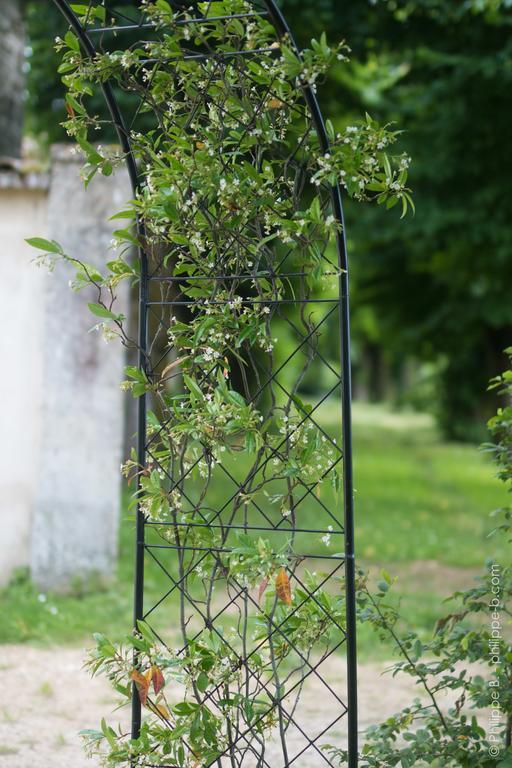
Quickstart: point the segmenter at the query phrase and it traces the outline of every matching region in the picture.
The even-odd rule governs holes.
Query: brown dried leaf
[[[170,713],[166,706],[162,704],[156,704],[151,707],[154,711],[165,719],[168,720],[170,719]]]
[[[281,568],[277,575],[275,582],[276,594],[279,599],[287,605],[291,605],[292,599],[290,581],[285,569]]]
[[[267,102],[267,108],[270,109],[280,109],[284,107],[284,103],[279,99],[274,97],[270,98]]]
[[[146,706],[149,689],[150,681],[151,677],[146,673],[142,674],[137,670],[133,669],[130,675],[131,679],[135,683],[139,696],[142,705]],[[150,672],[152,670],[147,670]]]
[[[155,694],[158,694],[165,684],[164,676],[162,670],[158,666],[154,665],[151,668],[151,678]]]
[[[260,604],[261,600],[262,597],[268,585],[268,581],[269,581],[268,577],[265,577],[262,581],[259,586],[258,595],[258,604]]]
[[[187,359],[188,356],[183,356],[185,357],[178,358],[165,367],[161,374],[161,379],[164,379],[172,370],[178,366]]]

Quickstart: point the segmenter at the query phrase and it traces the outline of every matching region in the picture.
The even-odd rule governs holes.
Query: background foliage
[[[484,394],[487,380],[503,367],[502,349],[509,343],[511,327],[508,293],[512,270],[509,191],[512,151],[508,136],[511,111],[506,97],[512,76],[511,7],[505,0],[469,0],[455,4],[448,0],[378,0],[340,6],[336,0],[320,0],[314,4],[283,0],[282,4],[292,28],[302,42],[325,27],[334,41],[345,37],[353,51],[350,67],[334,67],[329,87],[322,90],[325,109],[339,127],[349,124],[353,114],[365,109],[382,122],[394,119],[404,129],[403,144],[414,160],[411,179],[418,214],[402,225],[398,215],[384,218],[383,211],[348,207],[347,216],[352,246],[356,390],[375,400],[390,397],[434,410],[446,435],[463,439],[480,437],[483,420],[490,416],[490,400]],[[56,10],[40,13],[40,3],[29,3],[29,29],[33,54],[29,80],[29,122],[34,131],[45,133],[52,140],[64,138],[57,122],[65,117],[62,90],[56,74],[55,54],[46,42],[63,30]],[[127,11],[135,0],[116,3]]]

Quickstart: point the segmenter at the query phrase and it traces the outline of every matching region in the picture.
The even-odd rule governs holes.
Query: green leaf
[[[316,223],[322,223],[322,216],[320,199],[317,197],[315,197],[310,207],[309,212],[312,220]]]
[[[294,77],[298,76],[302,70],[302,62],[294,51],[282,43],[281,49],[286,71],[289,76]]]
[[[384,183],[374,180],[366,185],[366,190],[368,191],[381,192],[386,188]]]
[[[392,178],[392,171],[390,163],[388,156],[384,153],[383,152],[382,158],[383,164],[387,178],[390,179]]]
[[[330,140],[330,141],[334,141],[336,136],[335,130],[332,121],[329,119],[327,119],[325,124],[326,130],[327,133]]]
[[[83,729],[79,731],[79,735],[84,738],[88,741],[93,741],[100,742],[104,737],[102,732],[94,729]]]
[[[96,165],[100,164],[103,160],[103,158],[93,146],[83,137],[77,137],[78,144],[84,152],[87,158],[88,162],[92,165]]]
[[[246,434],[245,441],[245,450],[249,453],[254,453],[256,449],[256,441],[253,432],[249,432]]]
[[[26,242],[33,247],[44,251],[48,253],[52,253],[62,255],[64,253],[62,248],[57,242],[53,240],[48,240],[43,238],[37,237],[32,238],[27,238]]]
[[[197,687],[200,692],[203,693],[205,692],[209,684],[209,680],[208,676],[205,672],[201,672],[196,682]]]
[[[105,21],[106,11],[105,7],[101,5],[94,7],[90,4],[77,3],[73,3],[70,7],[78,16],[85,17],[90,20],[90,19],[95,18],[103,22]]]
[[[69,93],[67,93],[65,98],[68,105],[71,106],[74,111],[79,114],[84,114],[85,110],[83,106],[78,102],[76,98]]]
[[[89,303],[88,306],[90,311],[95,315],[99,317],[104,318],[116,320],[119,316],[110,311],[101,305],[96,303]]]
[[[111,748],[114,749],[116,748],[116,737],[115,733],[112,728],[108,726],[104,718],[101,721],[101,729],[104,736],[107,740]]]
[[[78,39],[70,30],[65,34],[64,39],[66,43],[70,49],[76,52],[80,52],[80,47]]]
[[[188,375],[184,374],[183,379],[186,386],[189,390],[192,396],[199,399],[203,399],[203,394],[198,384]]]
[[[155,4],[157,8],[167,14],[171,17],[173,16],[173,12],[171,7],[167,0],[156,0]]]
[[[235,391],[231,390],[228,393],[228,397],[230,401],[234,404],[245,408],[246,404],[245,400],[241,394]]]
[[[124,219],[133,219],[135,216],[135,212],[132,210],[125,210],[117,213],[110,217],[109,216],[109,220]]]
[[[420,639],[416,639],[416,640],[413,647],[414,660],[418,660],[422,655],[423,651],[423,647],[422,643]]]
[[[119,240],[129,242],[136,246],[139,246],[139,242],[130,230],[126,229],[118,229],[113,232],[113,236]]]
[[[196,743],[201,739],[202,733],[201,713],[198,711],[195,716],[192,722],[190,730],[190,737],[193,744]]]
[[[196,712],[200,705],[196,703],[192,702],[182,701],[172,707],[173,712],[179,716],[187,716]]]
[[[137,627],[139,631],[150,646],[154,644],[156,639],[154,634],[150,627],[146,622],[142,620],[137,620]]]
[[[180,245],[188,245],[189,241],[189,238],[179,234],[171,232],[170,234],[169,232],[169,239],[174,243]]]

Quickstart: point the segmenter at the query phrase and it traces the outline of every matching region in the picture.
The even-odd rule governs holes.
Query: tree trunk
[[[376,403],[382,402],[386,396],[386,368],[382,348],[379,344],[369,341],[365,344],[364,351],[364,355],[365,365],[367,369],[367,380],[368,398],[369,402]]]
[[[0,38],[1,42],[0,51],[0,158],[19,158],[21,154],[23,123],[23,105],[24,75],[23,71],[25,38],[22,11],[22,0],[3,0],[1,4],[0,21]]]

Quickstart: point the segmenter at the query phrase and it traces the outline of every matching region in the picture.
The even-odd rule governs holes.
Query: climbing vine
[[[104,337],[136,348],[115,300],[120,281],[139,282],[141,265],[131,254],[135,247],[144,254],[152,283],[151,304],[158,308],[152,350],[143,350],[142,367],[127,366],[123,389],[149,401],[147,461],[141,467],[135,454],[121,468],[135,490],[134,496],[158,540],[176,552],[175,583],[180,585],[179,642],[171,650],[146,621],[120,645],[99,635],[89,663],[93,673],[105,673],[127,702],[134,684],[146,713],[138,740],[102,722],[101,730],[86,733],[89,751],[101,754],[105,765],[173,765],[189,768],[219,764],[224,755],[233,768],[250,759],[262,767],[269,740],[276,738],[288,765],[286,737],[313,657],[326,658],[342,641],[344,633],[344,588],[335,575],[305,571],[297,545],[301,500],[329,482],[338,493],[341,452],[334,438],[309,418],[312,409],[297,393],[318,349],[319,333],[308,304],[312,297],[336,293],[340,271],[331,246],[342,228],[331,207],[331,186],[338,183],[355,199],[408,210],[412,203],[407,185],[409,157],[391,153],[399,133],[390,126],[379,126],[370,116],[339,131],[327,122],[330,149],[320,147],[303,90],[306,86],[314,91],[330,67],[347,61],[348,46],[328,44],[325,34],[300,56],[287,38],[278,41],[271,23],[242,0],[200,3],[193,9],[174,12],[167,0],[143,0],[144,13],[156,25],[144,42],[85,56],[73,32],[58,41],[68,114],[65,126],[85,157],[83,176],[87,185],[98,171],[107,176],[126,158],[118,148],[97,146],[93,139],[102,122],[87,107],[94,88],[107,81],[139,99],[138,110],[153,116],[153,130],[138,133],[135,118],[129,135],[141,180],[135,198],[114,218],[122,223],[114,233],[113,256],[103,273],[78,256],[66,254],[58,243],[37,238],[28,241],[41,251],[38,260],[51,268],[61,260],[75,266],[74,289],[94,287],[97,299],[88,305]],[[290,390],[264,387],[279,364],[280,303],[298,306],[295,320],[307,342],[305,354]],[[208,505],[208,490],[226,457],[241,458],[237,489],[218,511]],[[256,506],[282,535],[279,543],[250,531],[251,512]],[[216,591],[219,585],[230,598],[229,629],[216,630]],[[85,22],[110,23],[102,3],[72,6]],[[329,561],[332,540],[341,530],[335,515],[320,540]],[[192,604],[202,626],[190,626],[186,609]],[[154,365],[151,356],[156,349],[162,362]]]

